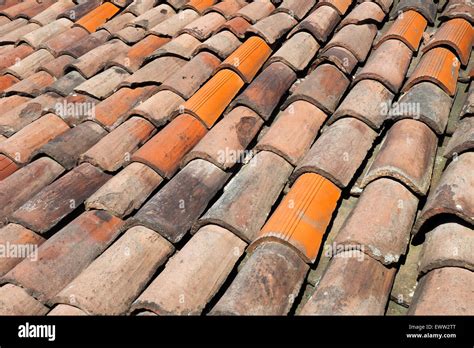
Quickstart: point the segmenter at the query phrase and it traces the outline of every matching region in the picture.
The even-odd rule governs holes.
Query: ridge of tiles
[[[0,13],[0,244],[33,244],[44,261],[32,263],[28,256],[9,258],[0,268],[0,315],[133,315],[148,311],[156,314],[217,315],[357,314],[384,315],[388,303],[395,301],[411,314],[474,314],[472,245],[474,206],[472,89],[469,70],[473,39],[472,13],[429,1],[400,0],[394,8],[391,0],[364,1],[338,0],[270,1],[216,0],[150,1],[30,1],[1,7]],[[307,299],[293,303],[307,285],[315,289]]]

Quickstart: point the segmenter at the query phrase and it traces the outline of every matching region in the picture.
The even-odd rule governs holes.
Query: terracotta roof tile
[[[52,3],[52,5],[32,18],[30,21],[38,24],[44,26],[54,21],[61,14],[68,10],[72,9],[76,5],[72,0],[63,0]]]
[[[231,32],[227,30],[218,33],[212,36],[197,47],[194,53],[197,53],[203,51],[209,51],[216,55],[222,59],[226,58],[242,44],[237,37]]]
[[[244,85],[244,81],[235,73],[229,69],[225,69],[220,71],[215,75],[188,100],[183,105],[184,112],[187,112],[195,116],[205,124],[209,128],[211,128],[242,87]]]
[[[397,19],[390,28],[377,42],[376,47],[387,40],[392,39],[397,39],[403,42],[414,51],[417,51],[424,33],[425,29],[427,26],[427,21],[420,13],[410,10],[400,14]]]
[[[430,194],[424,207],[415,224],[413,233],[417,233],[427,220],[439,214],[448,214],[457,216],[462,219],[471,224],[474,222],[474,204],[472,192],[472,188],[474,185],[473,171],[468,168],[472,168],[474,157],[474,152],[468,152],[461,155],[447,166],[436,188],[434,188]]]
[[[239,154],[243,153],[246,148],[254,138],[259,131],[263,124],[263,120],[252,110],[243,106],[235,108],[213,127],[191,151],[187,154],[183,160],[183,164],[186,164],[192,160],[198,158],[204,159],[224,170],[229,169],[242,160]]]
[[[367,58],[377,31],[377,27],[373,24],[358,25],[350,24],[345,26],[334,35],[334,36],[325,47],[324,51],[333,47],[342,47],[348,50],[356,57],[359,62],[363,62]]]
[[[329,6],[337,10],[338,12],[341,16],[345,15],[347,11],[351,5],[353,1],[351,0],[320,0],[316,6],[315,9],[325,6]]]
[[[84,29],[79,27],[73,27],[54,37],[41,44],[40,47],[46,49],[55,56],[57,56],[62,52],[77,45],[77,43],[89,36],[88,32]],[[103,34],[103,30],[98,33]],[[80,55],[81,54],[76,54],[76,57]]]
[[[132,20],[132,22],[128,25],[138,27],[148,30],[176,14],[172,7],[166,4],[161,4],[147,11],[141,15]]]
[[[167,263],[165,268],[137,299],[132,306],[131,310],[149,310],[160,315],[199,315],[207,304],[215,295],[226,279],[241,255],[245,247],[245,243],[225,229],[214,225],[207,225],[199,230],[197,234]]]
[[[27,293],[25,290],[18,286],[10,284],[6,284],[0,288],[0,315],[37,315],[44,315],[48,312],[48,308]]]
[[[132,4],[131,4],[126,8],[125,12],[129,12],[134,14],[135,16],[139,16],[149,10],[153,8],[156,2],[157,1],[151,0],[134,0]]]
[[[465,152],[470,151],[474,148],[474,118],[469,117],[461,120],[458,125],[455,131],[444,152],[444,157],[450,158],[455,157]]]
[[[15,64],[9,67],[5,72],[13,75],[18,78],[22,79],[26,78],[30,76],[42,65],[54,59],[54,56],[46,50],[40,49],[33,53],[20,60],[18,64]]]
[[[348,252],[342,252],[332,259],[326,272],[319,284],[315,292],[301,311],[301,315],[383,315],[395,273],[393,268],[391,269],[387,268],[379,262],[371,258],[366,256],[360,251],[350,251]]]
[[[19,166],[12,160],[6,156],[4,155],[0,155],[0,180],[4,179],[15,172],[15,171],[19,169]]]
[[[57,55],[67,54],[76,58],[81,56],[91,50],[103,44],[110,38],[110,34],[104,30],[100,30],[85,36],[79,40],[75,40],[69,45],[69,41],[65,41],[66,47],[58,52]],[[80,28],[81,32],[84,32],[84,29]],[[61,49],[61,46],[57,47]],[[82,34],[79,35],[82,37]]]
[[[302,1],[294,0],[283,0],[276,10],[276,12],[284,12],[294,17],[298,20],[303,19],[308,12],[313,8],[317,1],[315,0]]]
[[[35,97],[41,95],[43,91],[55,81],[55,78],[48,73],[44,71],[40,71],[35,73],[24,79],[14,84],[3,91],[6,96],[13,95],[22,95],[31,97]]]
[[[357,118],[376,130],[380,128],[385,120],[390,109],[390,106],[394,97],[394,94],[378,81],[368,79],[366,80],[362,80],[355,85],[336,110],[329,122],[332,123],[341,118],[349,116]]]
[[[24,42],[28,43],[31,47],[37,48],[43,43],[55,36],[64,32],[71,27],[73,23],[69,19],[62,18],[50,23],[27,34],[20,38],[19,42]]]
[[[21,168],[0,182],[0,194],[3,204],[0,210],[0,225],[5,222],[5,219],[14,211],[41,190],[57,178],[65,169],[56,162],[48,158],[40,158],[35,161]]]
[[[157,187],[162,182],[162,178],[153,170],[147,166],[137,162],[133,162],[112,178],[86,200],[85,204],[87,209],[92,210],[92,209],[105,210],[116,216],[123,217],[131,213],[134,209],[138,209],[142,204]]]
[[[123,222],[119,219],[101,211],[85,212],[43,243],[38,250],[38,260],[25,259],[3,277],[1,281],[20,285],[39,300],[44,301],[49,301],[78,275],[98,256],[107,248],[118,235]]]
[[[393,13],[399,14],[403,13],[407,11],[413,10],[423,15],[430,24],[434,24],[437,12],[437,3],[431,0],[426,1],[424,0],[400,0]]]
[[[424,54],[420,62],[410,76],[405,85],[403,90],[406,91],[415,84],[424,81],[430,81],[436,84],[451,96],[454,96],[456,89],[456,85],[460,67],[459,61],[453,53],[447,49],[440,47],[436,47]]]
[[[366,185],[370,182],[381,177],[390,177],[400,181],[416,193],[420,195],[425,195],[429,189],[431,177],[436,151],[438,139],[433,131],[423,123],[415,120],[406,119],[396,122],[389,130],[378,155],[366,174],[362,182],[362,186]],[[414,147],[418,151],[413,151]]]
[[[472,232],[472,228],[467,227],[457,223],[446,223],[438,226],[427,234],[426,240],[423,244],[423,250],[420,262],[419,271],[423,274],[430,272],[435,269],[446,267],[459,267],[474,271],[474,259],[471,251],[474,246],[474,236]]]
[[[187,114],[184,114],[177,117],[164,128],[137,151],[133,154],[132,161],[141,162],[151,167],[162,176],[168,178],[172,177],[179,167],[179,164],[184,155],[190,150],[203,138],[207,131],[203,124],[193,117]]]
[[[201,41],[208,39],[216,29],[226,21],[225,17],[218,13],[214,12],[211,12],[198,18],[184,27],[179,33],[186,33],[192,36]]]
[[[244,39],[245,38],[245,34],[247,30],[251,25],[247,20],[242,17],[234,17],[226,22],[217,29],[216,32],[218,32],[224,30],[228,30],[230,31],[240,39]]]
[[[156,92],[156,86],[148,86],[146,87],[141,87],[133,89],[127,88],[122,88],[95,106],[94,111],[93,120],[103,126],[108,130],[113,130],[125,121],[129,116],[129,110],[138,105],[143,101],[147,99]]]
[[[423,53],[435,47],[446,45],[452,47],[456,52],[463,65],[467,65],[471,54],[472,44],[474,40],[474,32],[471,24],[464,19],[458,18],[445,22],[433,36],[429,42],[423,48]]]
[[[185,99],[189,99],[211,76],[214,71],[219,65],[221,62],[217,57],[210,53],[206,52],[202,52],[198,54],[181,68],[172,75],[166,79],[160,87],[160,90],[166,89],[167,90],[171,90]]]
[[[243,18],[249,22],[253,24],[269,15],[275,10],[275,6],[268,0],[260,0],[256,1],[253,1],[248,4],[235,13],[234,16]]]
[[[386,15],[382,8],[375,2],[370,1],[366,1],[357,5],[348,15],[344,17],[339,26],[338,29],[339,30],[343,27],[350,24],[359,24],[372,23],[377,24],[382,23]]]
[[[237,73],[246,83],[250,83],[265,62],[271,54],[271,49],[263,40],[258,37],[252,37],[247,40],[236,50],[221,64],[221,68],[226,68],[231,69]]]
[[[144,227],[134,227],[126,232],[117,241],[95,260],[75,279],[55,296],[51,302],[71,304],[81,309],[88,314],[99,315],[116,315],[125,314],[134,300],[142,290],[161,264],[165,262],[167,258],[174,250],[173,246],[157,233]],[[136,267],[138,263],[140,267]],[[112,292],[114,296],[110,296]]]
[[[296,75],[294,71],[286,65],[278,61],[267,66],[252,82],[232,103],[231,107],[242,105],[247,107],[258,113],[264,120],[269,120],[274,110],[280,101],[283,95],[287,92],[291,85],[296,79]]]
[[[178,109],[184,103],[184,99],[172,91],[166,90],[158,92],[151,97],[140,104],[130,111],[130,114],[134,114],[142,116],[151,122],[156,126],[161,126],[170,120],[173,112]]]
[[[13,43],[11,44],[18,42],[26,35],[35,31],[40,28],[41,28],[38,24],[34,23],[29,23],[5,34],[4,34],[0,40],[1,44]]]
[[[196,49],[201,43],[198,39],[194,38],[194,36],[184,33],[175,38],[169,42],[165,44],[156,50],[150,55],[149,54],[148,59],[152,59],[163,56],[175,56],[186,59],[190,59]]]
[[[359,71],[354,80],[354,83],[364,79],[373,79],[382,83],[394,93],[398,92],[402,85],[412,57],[412,50],[402,42],[396,39],[389,39],[391,40],[384,41],[370,56],[365,66]]]
[[[182,8],[190,8],[200,13],[201,13],[208,8],[218,2],[217,0],[191,0]]]
[[[121,13],[110,20],[109,20],[105,23],[101,25],[98,29],[103,29],[110,33],[111,35],[115,34],[121,30],[123,29],[136,18],[132,13]]]
[[[470,315],[474,313],[472,288],[474,287],[474,276],[472,271],[456,267],[445,267],[445,268],[434,270],[421,278],[413,299],[414,304],[410,306],[409,315]]]
[[[145,29],[139,27],[127,26],[126,27],[115,33],[112,37],[117,38],[130,45],[134,44],[143,39],[147,34]]]
[[[158,24],[149,30],[150,33],[161,36],[168,37],[173,37],[178,34],[178,32],[191,23],[199,18],[199,14],[193,10],[188,9],[182,11]]]
[[[139,145],[144,143],[151,137],[155,130],[151,123],[139,117],[132,117],[113,131],[108,134],[81,156],[81,162],[87,161],[107,171],[115,171],[128,162],[129,162],[133,152],[137,149]]]
[[[224,17],[229,18],[236,12],[242,8],[244,6],[248,4],[243,0],[224,0],[210,7],[209,7],[203,11],[203,15],[209,12],[215,12],[219,13],[224,16]]]
[[[24,44],[20,44],[20,45],[13,47],[13,46],[7,51],[1,51],[2,55],[2,59],[0,61],[0,70],[2,70],[11,66],[19,59],[22,59],[34,52],[34,49],[29,46]]]
[[[270,16],[262,19],[248,28],[246,33],[254,33],[264,39],[268,44],[272,45],[294,27],[298,22],[291,16],[286,13],[282,12],[278,12]]]
[[[439,19],[444,19],[463,18],[471,22],[471,24],[474,23],[474,9],[468,1],[464,0],[450,0],[441,15]]]
[[[98,169],[88,163],[84,163],[70,171],[50,185],[46,187],[14,212],[10,218],[10,221],[18,223],[38,233],[42,234],[48,231],[79,206],[94,192],[106,182],[110,177]]]
[[[82,94],[77,94],[73,92],[73,93],[64,98],[60,98],[55,101],[53,108],[48,108],[48,111],[54,112],[64,120],[70,126],[75,126],[81,123],[90,118],[94,115],[94,107],[99,103],[98,99]],[[37,99],[41,97],[35,98]]]
[[[318,43],[311,34],[304,32],[299,32],[291,37],[288,41],[286,41],[278,51],[270,58],[269,63],[270,64],[274,62],[280,62],[284,63],[294,70],[297,71],[301,71],[305,69],[316,54],[320,47]]]
[[[79,73],[75,71],[71,71],[65,75],[54,82],[46,86],[46,87],[42,89],[46,92],[52,92],[65,97],[74,91],[74,89],[85,81],[85,80]]]
[[[0,243],[2,246],[11,245],[24,245],[33,246],[39,247],[45,240],[44,238],[22,226],[17,224],[11,223],[0,229]],[[5,257],[0,267],[0,275],[2,276],[8,272],[25,258],[18,255],[15,257]]]
[[[303,100],[299,100],[291,104],[275,118],[276,119],[270,128],[260,140],[256,146],[256,150],[264,150],[273,152],[283,157],[294,166],[297,164],[309,149],[322,125],[327,118],[326,114],[312,104]]]
[[[0,34],[3,35],[7,34],[12,31],[22,27],[26,25],[28,22],[27,20],[23,18],[19,18],[11,21],[10,22],[3,25],[0,29]]]
[[[5,9],[0,12],[0,14],[4,15],[12,19],[16,18],[21,17],[29,19],[35,16],[47,8],[56,1],[50,0],[46,0],[39,2],[32,0],[26,0]]]
[[[19,82],[21,81],[16,77],[12,75],[8,74],[6,74],[0,77],[0,92],[3,96],[4,91],[7,90]]]
[[[68,55],[62,55],[52,60],[47,62],[37,69],[37,71],[45,71],[51,75],[59,79],[60,78],[64,75],[66,71],[66,67],[70,64],[75,60],[74,58]]]
[[[290,311],[292,303],[289,299],[297,297],[308,267],[292,249],[279,243],[269,242],[261,245],[253,252],[230,286],[211,311],[211,315],[285,315]],[[273,296],[267,296],[270,291]]]
[[[154,196],[146,203],[130,221],[130,225],[142,225],[152,229],[162,235],[173,243],[179,242],[190,229],[193,224],[202,213],[210,201],[214,196],[222,187],[230,175],[212,164],[206,161],[200,159],[191,162],[185,167],[175,176]]]
[[[67,305],[60,304],[56,306],[49,312],[48,312],[47,316],[86,316],[87,314],[81,310],[76,307],[71,306]]]
[[[74,88],[74,91],[88,95],[96,98],[102,100],[112,95],[121,83],[123,81],[127,79],[130,75],[128,72],[118,67],[111,67],[106,70],[96,75],[82,83],[78,86]]]
[[[209,224],[210,223],[219,225],[231,231],[238,236],[248,242],[254,240],[269,214],[272,207],[279,196],[292,170],[292,166],[279,156],[267,151],[260,152],[246,165],[239,172],[226,186],[224,192],[217,201],[206,213],[200,220],[199,225]],[[252,192],[261,192],[257,196]]]
[[[294,179],[303,173],[308,172],[318,173],[326,177],[340,187],[346,187],[351,181],[354,175],[366,157],[377,135],[377,133],[364,123],[356,119],[348,117],[340,119],[329,127],[326,130],[317,140],[314,144],[311,149],[299,164],[293,176]]]
[[[438,134],[443,134],[447,124],[453,99],[435,84],[430,82],[420,82],[412,87],[401,97],[388,114],[388,119],[396,120],[408,118],[418,119],[426,124]]]

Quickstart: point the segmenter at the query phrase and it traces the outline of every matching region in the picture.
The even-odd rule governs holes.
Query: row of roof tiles
[[[384,26],[385,33],[375,37],[393,2],[385,0],[355,4],[350,1],[285,1],[277,7],[269,1],[170,1],[164,5],[149,1],[75,4],[68,2],[26,13],[18,3],[0,11],[8,19],[0,31],[35,24],[43,27],[13,34],[15,46],[7,43],[2,88],[0,127],[5,138],[0,142],[1,166],[0,196],[5,203],[0,209],[4,239],[13,244],[23,241],[40,246],[37,260],[12,258],[2,267],[1,314],[21,314],[55,314],[201,314],[213,300],[212,314],[288,314],[321,248],[341,199],[355,182],[361,197],[333,240],[346,248],[331,259],[311,298],[300,306],[302,314],[384,314],[400,261],[404,258],[420,202],[429,191],[438,142],[446,128],[460,69],[466,70],[472,45],[472,7],[454,0],[445,7],[440,28],[420,49],[425,30],[435,22],[437,7],[433,2],[401,1],[396,5],[394,22]],[[472,314],[472,271],[469,251],[453,254],[441,244],[443,230],[455,247],[470,245],[472,180],[468,178],[472,133],[468,98],[462,120],[446,151],[453,159],[416,220],[414,233],[441,214],[456,215],[466,223],[442,224],[427,235],[418,288],[410,312]],[[257,154],[244,166],[237,165],[243,152],[253,145]],[[447,281],[457,292],[439,295],[439,281]],[[385,134],[383,142],[367,165],[367,158],[375,142]],[[410,63],[419,52],[421,59],[407,79]],[[398,105],[417,105],[420,114],[409,109],[395,110]],[[85,105],[85,110],[67,110],[70,105]],[[153,276],[174,252],[163,271]]]

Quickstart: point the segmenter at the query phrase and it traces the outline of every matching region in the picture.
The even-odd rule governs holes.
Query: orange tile
[[[320,1],[319,1],[315,8],[315,9],[322,6],[328,5],[332,7],[337,10],[339,14],[343,16],[347,11],[352,3],[352,0],[322,0]]]
[[[0,155],[0,181],[4,179],[16,171],[19,167],[18,165],[14,163],[11,159],[3,155]]]
[[[285,243],[294,248],[306,262],[314,262],[318,254],[325,231],[330,222],[337,203],[341,194],[341,190],[324,177],[314,173],[307,173],[299,177],[296,182],[267,222],[250,248],[252,250],[260,243],[266,240],[273,240]]]
[[[19,82],[20,80],[14,76],[9,74],[6,74],[0,77],[0,92],[2,92]]]
[[[233,70],[238,73],[243,80],[247,83],[250,83],[260,69],[271,54],[272,51],[265,41],[259,37],[253,36],[247,40],[222,63],[220,68],[227,68]]]
[[[217,1],[215,0],[192,0],[188,2],[184,8],[190,8],[200,13],[202,13],[204,10],[217,3]]]
[[[132,156],[132,161],[144,163],[149,166],[159,173],[162,177],[170,178],[176,171],[182,158],[189,151],[203,138],[207,131],[200,121],[188,114],[184,114],[177,117],[144,145]]]
[[[437,47],[430,50],[422,57],[420,62],[405,84],[403,91],[406,91],[416,84],[423,81],[430,81],[436,84],[451,96],[454,96],[456,90],[456,86],[460,68],[460,63],[456,55],[446,48]]]
[[[228,69],[225,69],[220,71],[214,76],[189,99],[184,105],[184,111],[190,113],[198,118],[209,128],[211,128],[225,109],[243,86],[244,82],[236,73]]]
[[[435,47],[447,45],[451,47],[455,50],[463,65],[467,65],[468,64],[474,37],[474,31],[471,24],[467,21],[461,18],[457,18],[446,22],[441,26],[423,49],[423,53]]]
[[[109,2],[106,2],[95,9],[77,21],[76,24],[82,27],[90,32],[94,32],[109,19],[113,17],[120,9],[120,8],[116,6]]]
[[[386,33],[381,38],[376,45],[377,48],[382,42],[391,39],[397,39],[403,42],[413,51],[417,51],[422,37],[427,25],[427,20],[422,15],[415,11],[411,10],[399,15],[397,19]]]

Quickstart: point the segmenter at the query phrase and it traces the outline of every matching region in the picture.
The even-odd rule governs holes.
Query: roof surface
[[[474,88],[471,82],[474,8],[471,1],[379,0],[375,1],[321,0],[246,1],[240,0],[136,0],[94,1],[6,0],[0,3],[0,216],[0,315],[52,315],[261,314],[265,315],[366,314],[474,314]]]

